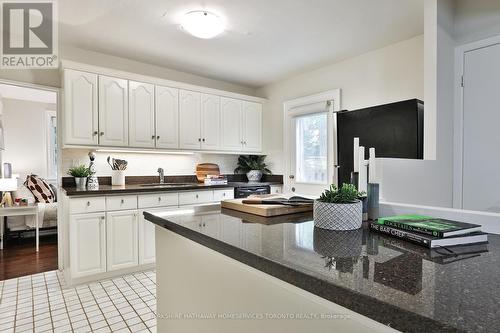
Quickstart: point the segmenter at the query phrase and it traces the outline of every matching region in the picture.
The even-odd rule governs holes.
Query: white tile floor
[[[156,332],[156,275],[154,271],[141,272],[121,277],[92,283],[71,288],[64,286],[62,275],[56,271],[42,273],[8,280],[0,281],[0,332],[140,332]]]

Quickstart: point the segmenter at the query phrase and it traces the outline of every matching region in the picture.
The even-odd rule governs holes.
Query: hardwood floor
[[[57,263],[58,259],[57,252],[57,235],[40,236],[40,245],[38,254],[35,250],[35,242],[33,238],[22,239],[18,242],[16,239],[10,240],[4,245],[4,249],[0,251],[0,281],[32,274],[54,270],[58,268]]]

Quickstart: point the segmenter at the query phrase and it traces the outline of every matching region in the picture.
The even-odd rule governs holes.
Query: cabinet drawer
[[[271,194],[281,194],[282,192],[282,186],[270,186],[270,190]]]
[[[155,207],[174,206],[178,205],[178,193],[157,193],[159,194],[138,195],[138,208],[151,208]]]
[[[222,190],[215,190],[213,191],[214,195],[214,199],[212,199],[216,202],[218,202],[229,199],[233,199],[234,197],[234,189],[226,189]]]
[[[135,195],[129,195],[125,196],[110,196],[106,197],[106,211],[125,210],[136,209],[137,207],[137,196]]]
[[[86,213],[97,212],[105,211],[105,197],[89,197],[87,198],[71,198],[69,201],[69,213],[72,214]]]
[[[214,195],[213,191],[195,191],[191,192],[180,192],[179,195],[179,205],[188,205],[206,203],[213,202],[214,200]]]

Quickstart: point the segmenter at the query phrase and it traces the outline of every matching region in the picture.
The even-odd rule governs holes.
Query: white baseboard
[[[380,216],[387,216],[407,214],[414,214],[429,215],[435,217],[471,223],[482,225],[482,231],[495,234],[500,234],[500,213],[495,213],[466,210],[450,208],[414,205],[389,202],[380,202]]]

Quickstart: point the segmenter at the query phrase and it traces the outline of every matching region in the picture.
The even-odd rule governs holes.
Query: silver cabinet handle
[[[158,197],[158,201],[160,202],[161,201],[161,197]]]
[[[198,138],[198,142],[201,142],[201,138]]]
[[[226,195],[226,193],[223,193],[223,197],[227,196]]]
[[[124,199],[121,199],[121,203],[123,206],[124,203]]]
[[[155,139],[155,135],[151,135],[153,136],[150,138],[154,140]]]
[[[89,207],[91,205],[90,201],[87,201],[87,206]]]
[[[98,135],[98,131],[94,131],[93,133],[93,137],[94,136]]]
[[[104,132],[100,132],[100,136],[103,136],[104,134]]]
[[[206,227],[206,225],[207,224],[203,223],[203,227]]]
[[[203,137],[202,142],[205,142],[205,138],[204,139]]]
[[[157,136],[156,139],[160,139],[160,136]]]
[[[197,200],[199,197],[199,195],[197,194],[195,196]]]

